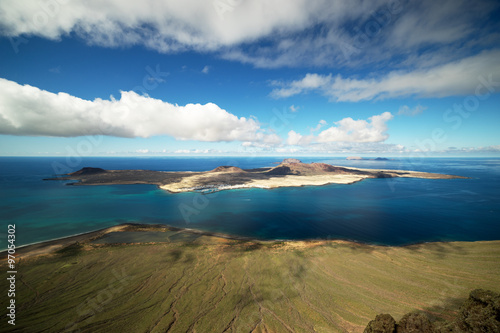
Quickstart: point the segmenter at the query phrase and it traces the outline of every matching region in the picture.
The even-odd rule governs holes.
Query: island
[[[21,287],[16,295],[16,301],[24,316],[16,325],[16,331],[25,332],[36,326],[37,331],[86,332],[373,332],[411,332],[412,327],[428,327],[433,332],[459,332],[466,325],[482,328],[497,327],[497,318],[461,315],[486,308],[489,315],[498,309],[500,265],[500,241],[454,242],[435,242],[396,246],[366,244],[337,239],[285,240],[261,240],[202,230],[158,224],[125,223],[86,233],[16,248]],[[334,183],[347,184],[369,178],[376,179],[403,177],[434,179],[456,179],[465,177],[410,171],[349,168],[321,163],[303,163],[298,160],[286,159],[273,168],[243,169],[233,166],[221,166],[206,172],[167,172],[144,170],[108,170],[89,166],[56,179],[74,180],[74,186],[108,184],[154,184],[171,192],[220,190],[241,187],[268,187],[315,185]],[[0,268],[8,272],[8,251],[0,252]],[[0,305],[7,309],[7,298],[2,298]]]
[[[264,168],[244,169],[234,166],[220,166],[212,170],[203,172],[193,172],[185,171],[173,172],[142,170],[107,170],[91,167],[85,167],[78,171],[50,179],[76,180],[70,185],[103,185],[126,184],[153,184],[164,190],[174,193],[195,191],[205,193],[231,189],[250,188],[264,188],[268,189],[280,187],[315,186],[331,184],[350,184],[370,178],[394,178],[399,177],[433,179],[458,179],[467,177],[405,170],[365,169],[330,165],[325,163],[304,163],[296,159],[285,159],[277,166]]]
[[[378,157],[373,159],[360,157],[361,156],[350,156],[345,159],[347,160],[361,160],[378,161],[389,161],[389,159],[388,158]]]

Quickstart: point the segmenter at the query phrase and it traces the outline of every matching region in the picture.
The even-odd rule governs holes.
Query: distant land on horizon
[[[367,158],[358,156],[350,156],[345,159],[347,160],[365,160],[382,161],[386,161],[390,160],[390,159],[382,157],[371,158]]]

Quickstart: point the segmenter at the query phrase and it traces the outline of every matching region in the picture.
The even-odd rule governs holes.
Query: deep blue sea
[[[170,171],[197,171],[210,170],[221,165],[234,165],[244,168],[269,167],[280,161],[281,157],[244,157],[178,158],[174,157],[126,158],[91,157],[70,159],[63,157],[0,157],[0,249],[7,248],[7,224],[16,224],[16,246],[87,232],[125,222],[158,223],[263,239],[345,239],[375,244],[398,245],[434,241],[451,241],[500,240],[500,159],[486,158],[430,158],[411,160],[402,158],[386,161],[349,161],[344,158],[314,157],[300,158],[305,162],[320,162],[346,166],[410,170],[461,175],[471,179],[433,180],[401,178],[393,179],[370,179],[350,185],[313,186],[294,188],[229,190],[207,195],[195,193],[170,194],[151,185],[67,186],[65,181],[47,181],[41,180],[63,171],[75,171],[86,166],[114,169],[144,169]]]

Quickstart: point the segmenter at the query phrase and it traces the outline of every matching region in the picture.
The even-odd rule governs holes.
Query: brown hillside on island
[[[436,179],[454,179],[467,177],[403,170],[363,169],[356,168],[335,166],[323,163],[313,163],[307,164],[295,159],[286,159],[278,165],[271,168],[243,169],[233,166],[221,166],[207,172],[171,172],[140,170],[106,170],[99,168],[86,167],[80,170],[55,179],[77,180],[70,185],[101,185],[124,184],[154,184],[165,190],[175,193],[193,191],[210,192],[228,189],[247,188],[268,188],[334,184],[350,184],[368,178],[393,178],[398,177]]]
[[[246,172],[240,168],[232,166],[220,166],[210,171],[213,172]]]

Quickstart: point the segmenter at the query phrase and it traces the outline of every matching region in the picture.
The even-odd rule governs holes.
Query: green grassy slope
[[[338,241],[261,243],[238,241],[202,236],[191,242],[176,242],[160,244],[74,246],[55,255],[32,259],[22,259],[18,266],[16,327],[0,324],[1,332],[57,332],[62,331],[107,332],[362,332],[367,323],[379,313],[391,313],[397,320],[405,313],[417,309],[441,318],[449,318],[472,290],[479,287],[500,292],[500,242],[478,242],[432,243],[400,248],[371,246]],[[5,310],[7,298],[2,296],[0,305]]]

